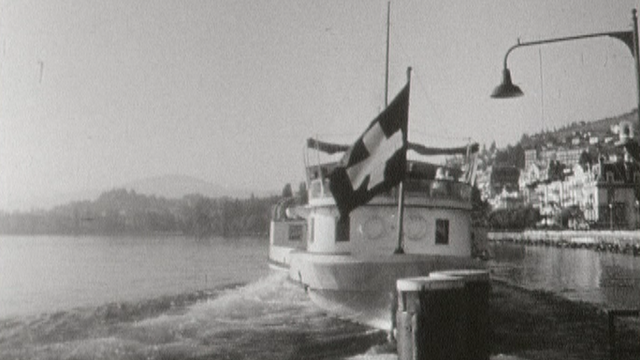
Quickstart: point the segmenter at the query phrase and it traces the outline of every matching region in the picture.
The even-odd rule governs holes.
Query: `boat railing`
[[[277,204],[272,207],[271,216],[271,221],[292,221],[297,219],[288,215],[287,212],[288,209],[296,204],[296,199],[292,197],[288,197],[280,200]]]
[[[421,197],[437,199],[444,199],[468,202],[471,200],[471,193],[472,189],[471,185],[465,182],[460,182],[453,180],[438,180],[416,179],[406,179],[404,185],[405,193],[411,197]]]
[[[329,186],[329,181],[328,177],[323,179],[315,179],[311,181],[308,191],[309,195],[309,199],[317,199],[329,197],[333,197],[332,196]]]
[[[450,200],[466,202],[470,202],[472,188],[470,184],[453,180],[406,179],[404,185],[404,190],[406,195],[411,198],[437,199],[442,200]],[[325,178],[323,179],[316,179],[311,181],[308,192],[310,200],[316,200],[320,199],[331,198],[332,196],[329,186],[329,179]],[[391,192],[386,195],[381,195],[382,197],[387,196],[391,198],[395,198],[395,192]]]

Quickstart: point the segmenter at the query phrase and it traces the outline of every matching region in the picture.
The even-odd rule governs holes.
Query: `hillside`
[[[101,193],[116,189],[122,189],[131,190],[143,195],[161,197],[169,199],[180,199],[186,195],[199,194],[205,197],[214,198],[226,197],[243,199],[248,198],[252,195],[265,197],[278,194],[280,190],[266,191],[253,191],[249,189],[230,188],[221,186],[193,177],[181,175],[165,175],[140,179],[124,184],[115,186],[111,189],[105,188],[82,189],[74,192],[62,193],[34,194],[20,198],[14,196],[0,203],[0,211],[19,211],[44,210],[72,202],[81,201],[92,201],[97,199]]]
[[[479,154],[479,167],[482,171],[491,166],[514,166],[523,170],[525,166],[525,151],[529,149],[537,149],[581,146],[581,148],[590,147],[595,154],[602,153],[608,154],[621,151],[615,147],[615,142],[619,140],[619,135],[613,131],[623,120],[631,123],[637,135],[638,129],[637,110],[628,113],[617,116],[590,122],[574,122],[561,128],[550,131],[546,130],[532,135],[523,134],[520,140],[514,145],[509,145],[503,148],[497,148],[494,141],[489,148],[483,147]]]
[[[524,148],[532,148],[541,145],[552,143],[557,145],[566,143],[568,139],[580,133],[583,137],[587,134],[592,134],[589,136],[618,136],[610,130],[615,126],[619,124],[623,121],[628,121],[632,123],[638,132],[637,110],[617,116],[589,122],[574,122],[561,128],[550,131],[546,131],[531,135],[524,134],[518,144]]]
[[[193,177],[181,175],[165,175],[163,176],[151,177],[134,181],[123,185],[122,188],[129,190],[133,190],[138,194],[161,196],[170,199],[178,199],[190,194],[198,194],[212,198],[224,197],[245,198],[251,196],[251,191],[247,190],[227,188]]]
[[[207,238],[215,236],[230,236],[267,234],[271,208],[280,197],[274,196],[261,198],[253,197],[242,199],[225,197],[221,198],[212,198],[200,195],[191,195],[170,199],[153,195],[138,194],[135,190],[114,189],[103,193],[95,200],[79,201],[57,206],[49,210],[34,211],[26,213],[18,212],[8,213],[0,212],[0,234],[29,235],[43,234],[50,235],[138,235],[177,234],[199,238]]]

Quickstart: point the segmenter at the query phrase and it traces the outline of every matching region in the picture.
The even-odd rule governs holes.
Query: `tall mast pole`
[[[405,181],[401,181],[398,185],[398,242],[397,247],[394,251],[394,254],[404,254],[403,228],[404,204],[404,200],[405,196],[403,183]],[[407,83],[410,87],[411,76],[411,72],[412,68],[408,66],[407,71]],[[407,133],[403,135],[404,137],[403,141],[406,145],[408,142],[408,123],[407,125]]]
[[[404,198],[404,188],[402,180],[398,185],[398,225],[397,223],[398,231],[398,243],[396,249],[394,250],[394,254],[404,254],[403,233]],[[390,35],[390,2],[389,0],[387,10],[387,25],[386,50],[385,73],[385,109],[388,105],[388,93],[389,71],[389,57]],[[411,67],[407,69],[407,81],[410,82]],[[403,140],[406,144],[407,140],[408,134],[404,134],[404,139]]]
[[[385,65],[386,63],[385,72],[385,103],[384,101],[385,109],[388,105],[388,91],[389,69],[389,48],[390,20],[390,0],[388,3],[387,19],[387,23],[386,46],[386,60]]]

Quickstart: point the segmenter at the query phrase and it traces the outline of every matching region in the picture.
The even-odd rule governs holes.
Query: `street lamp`
[[[566,37],[547,39],[537,41],[525,42],[518,40],[517,44],[509,48],[504,57],[503,68],[503,79],[501,84],[495,88],[491,95],[492,98],[510,98],[522,96],[523,92],[518,86],[513,84],[510,72],[507,66],[507,59],[509,54],[517,48],[521,47],[568,41],[588,38],[608,36],[621,40],[628,46],[635,60],[636,76],[636,82],[638,90],[638,131],[640,131],[640,62],[638,54],[638,36],[637,13],[636,9],[632,9],[633,31],[621,31],[597,33]],[[640,154],[633,154],[639,156],[640,158]]]
[[[610,230],[613,231],[613,205],[610,201],[608,205],[609,206],[610,222]]]

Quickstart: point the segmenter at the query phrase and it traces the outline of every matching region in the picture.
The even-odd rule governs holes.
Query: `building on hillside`
[[[556,161],[568,167],[572,167],[580,162],[580,160],[584,152],[589,153],[588,145],[581,146],[579,141],[578,146],[572,147],[554,147],[544,148],[540,150],[534,149],[525,149],[525,171],[534,165],[544,168],[552,161]]]
[[[640,229],[640,161],[632,158],[633,153],[640,156],[640,146],[634,139],[632,126],[623,122],[618,127],[619,131],[575,132],[564,139],[563,145],[559,146],[550,139],[544,145],[542,137],[531,143],[535,146],[524,150],[525,168],[521,171],[515,168],[505,167],[489,168],[485,174],[481,189],[483,198],[488,200],[496,208],[510,208],[524,204],[538,208],[546,220],[562,218],[562,225],[566,225],[566,214],[580,217],[580,224],[588,224],[602,228],[625,229]],[[515,194],[515,184],[520,194]],[[620,141],[615,141],[618,136]]]
[[[638,163],[618,161],[620,162],[600,163],[594,166],[594,173],[596,176],[596,187],[594,196],[593,209],[596,215],[597,223],[602,227],[633,229],[640,229],[640,166]]]
[[[580,157],[583,152],[587,151],[587,149],[583,147],[578,147],[574,148],[560,148],[556,150],[556,160],[561,163],[568,167],[572,167],[577,164],[579,164]]]
[[[600,228],[623,229],[640,229],[640,165],[632,162],[600,162],[592,167],[583,167],[575,164],[570,175],[562,179],[537,183],[533,186],[529,186],[529,199],[533,198],[537,201],[529,201],[533,206],[540,209],[541,214],[551,216],[557,214],[563,209],[573,208],[581,210],[581,219]]]
[[[504,187],[501,193],[497,194],[488,200],[493,210],[500,209],[513,209],[521,207],[525,205],[525,199],[520,192],[516,191],[508,192],[506,187]]]
[[[524,171],[521,172],[521,176],[519,178],[519,189],[525,203],[531,205],[535,208],[538,208],[540,203],[540,195],[535,191],[542,179],[542,174],[543,170],[537,164],[533,163],[526,167]]]
[[[525,169],[527,169],[531,166],[536,165],[538,161],[538,151],[535,147],[531,149],[526,149],[524,150],[525,162]]]

